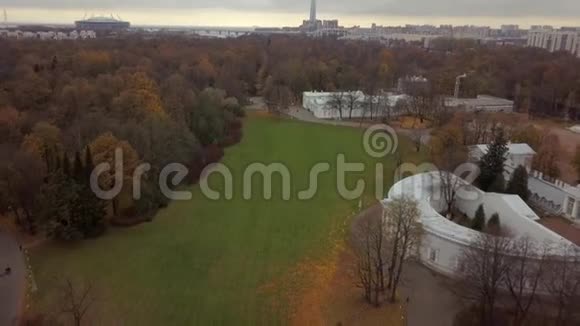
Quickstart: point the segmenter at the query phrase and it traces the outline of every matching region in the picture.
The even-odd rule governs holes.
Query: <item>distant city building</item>
[[[551,52],[562,51],[568,52],[576,56],[580,57],[580,28],[567,27],[556,30],[549,26],[535,26],[528,32],[527,46],[546,49]]]
[[[432,39],[438,38],[472,39],[487,43],[494,43],[498,45],[510,44],[513,45],[525,45],[527,32],[526,30],[520,30],[518,25],[505,25],[500,29],[494,29],[488,26],[462,26],[442,25],[438,26],[430,25],[414,25],[408,24],[404,26],[380,26],[372,23],[371,28],[362,28],[359,26],[355,26],[347,30],[347,35],[343,38],[348,39],[374,41],[378,41],[389,44],[393,41],[398,41],[420,43],[426,48],[430,48]]]
[[[28,39],[51,40],[78,40],[93,39],[97,37],[96,33],[93,31],[73,31],[69,33],[62,32],[56,31],[36,31],[36,32],[16,30],[0,30],[0,38],[12,38],[20,40]]]
[[[322,28],[327,29],[332,29],[339,28],[339,25],[338,20],[334,19],[336,20],[324,20],[322,26]]]
[[[445,98],[445,106],[450,108],[461,109],[467,112],[504,112],[509,113],[513,112],[514,108],[514,102],[510,100],[502,98],[486,95],[479,95],[475,98],[463,98],[449,97]]]
[[[420,88],[425,88],[425,89],[429,87],[429,83],[428,79],[422,76],[408,76],[403,78],[399,78],[397,82],[397,91],[400,93],[408,93],[413,90]]]
[[[488,26],[454,26],[453,29],[453,38],[457,38],[461,39],[465,38],[474,39],[483,39],[487,38],[491,36],[491,28]]]
[[[130,27],[130,23],[122,20],[111,17],[93,17],[88,19],[76,21],[75,24],[77,29],[84,30],[107,31],[116,31],[125,30]]]

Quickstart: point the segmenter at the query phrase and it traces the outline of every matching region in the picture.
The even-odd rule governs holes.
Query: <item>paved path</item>
[[[450,291],[448,285],[445,284],[446,278],[433,272],[417,262],[408,262],[404,270],[404,278],[400,288],[400,292],[402,300],[410,299],[407,305],[407,326],[451,326],[456,315],[462,308],[461,302],[457,296]]]
[[[7,234],[0,231],[0,275],[4,273],[6,267],[11,267],[11,272],[9,275],[0,277],[0,325],[18,325],[18,320],[25,297],[25,291],[26,269],[25,261],[18,244],[14,238]]]
[[[320,119],[316,117],[310,112],[301,107],[297,106],[293,106],[288,110],[286,114],[292,118],[303,121],[322,124],[340,126],[358,128],[367,128],[373,125],[381,123],[377,121],[371,122],[360,122],[346,121],[334,120]],[[429,145],[430,137],[430,129],[424,129],[420,130],[414,130],[421,135],[421,143],[426,146]],[[403,129],[394,127],[396,132],[405,136],[409,138],[413,138],[413,131],[408,129]]]
[[[407,326],[452,326],[456,315],[463,307],[458,297],[452,293],[446,281],[449,281],[443,276],[433,272],[418,262],[410,261],[406,263],[403,272],[403,277],[399,288],[401,301],[402,304],[406,305],[407,318]],[[382,208],[380,204],[376,204],[357,215],[356,219],[371,215],[377,215],[382,214]],[[405,303],[407,298],[409,298],[409,303]]]

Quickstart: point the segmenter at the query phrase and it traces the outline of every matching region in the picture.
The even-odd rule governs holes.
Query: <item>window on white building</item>
[[[566,210],[567,214],[571,216],[572,216],[575,203],[575,199],[570,197],[568,199],[568,204]]]
[[[439,250],[434,249],[430,248],[429,251],[429,257],[430,261],[435,262],[437,262],[438,256],[438,254]]]

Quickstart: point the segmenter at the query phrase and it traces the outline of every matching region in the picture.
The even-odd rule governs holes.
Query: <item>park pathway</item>
[[[19,245],[15,239],[10,235],[0,230],[0,276],[0,293],[0,325],[18,325],[20,314],[25,297],[26,269],[25,261]],[[10,273],[5,275],[6,268],[10,268]]]
[[[365,129],[377,124],[383,123],[379,121],[367,122],[360,122],[346,121],[334,120],[320,119],[314,116],[310,111],[298,106],[293,106],[285,113],[291,118],[307,122],[330,125],[357,128],[365,128]],[[422,145],[428,146],[431,138],[430,129],[424,129],[412,131],[413,130],[393,127],[398,134],[411,138],[413,138],[412,132],[419,132]]]
[[[400,296],[402,301],[406,306],[407,322],[407,326],[452,326],[455,316],[460,312],[463,307],[458,297],[450,289],[446,278],[433,272],[418,262],[408,261],[404,268],[404,274],[400,290]],[[406,303],[407,298],[410,300]]]

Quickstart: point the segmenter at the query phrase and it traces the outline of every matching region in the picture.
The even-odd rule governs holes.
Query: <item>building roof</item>
[[[431,199],[433,188],[437,186],[437,181],[439,177],[438,171],[411,176],[404,179],[395,184],[389,191],[388,198],[382,201],[383,205],[387,205],[389,201],[395,198],[400,197],[412,198],[418,202],[418,207],[421,212],[421,216],[420,221],[425,229],[437,235],[463,244],[468,246],[479,234],[479,232],[464,227],[442,216],[435,210],[431,204]]]
[[[113,18],[114,17],[96,16],[98,17],[93,17],[86,19],[80,20],[77,22],[81,22],[100,23],[127,23],[127,22]]]
[[[508,153],[514,155],[534,155],[537,153],[526,143],[510,143],[506,146],[508,146]],[[489,144],[480,144],[472,146],[472,148],[474,147],[481,151],[483,154],[487,153]]]
[[[391,201],[396,198],[404,197],[416,200],[421,213],[420,222],[425,230],[440,237],[465,245],[470,245],[481,233],[458,224],[440,215],[433,206],[434,202],[434,191],[440,187],[440,173],[436,171],[410,176],[394,184],[388,194],[388,198],[381,202],[385,207]],[[515,237],[529,235],[538,240],[544,241],[548,238],[553,244],[570,243],[559,235],[536,222],[540,219],[519,196],[502,194],[486,193],[468,184],[465,180],[453,175],[454,178],[458,178],[459,184],[465,185],[458,192],[474,191],[482,195],[492,196],[492,203],[496,203],[498,207],[506,204],[516,216],[511,216],[523,229],[513,229]],[[550,249],[557,253],[562,248],[557,245]],[[470,198],[466,195],[457,193],[460,198]],[[488,207],[490,211],[494,211],[494,207]],[[524,230],[534,230],[530,234]]]
[[[446,97],[445,99],[446,105],[454,107],[462,105],[467,106],[484,108],[484,107],[507,106],[513,106],[514,102],[508,99],[501,98],[488,95],[479,95],[475,98],[464,98]]]

